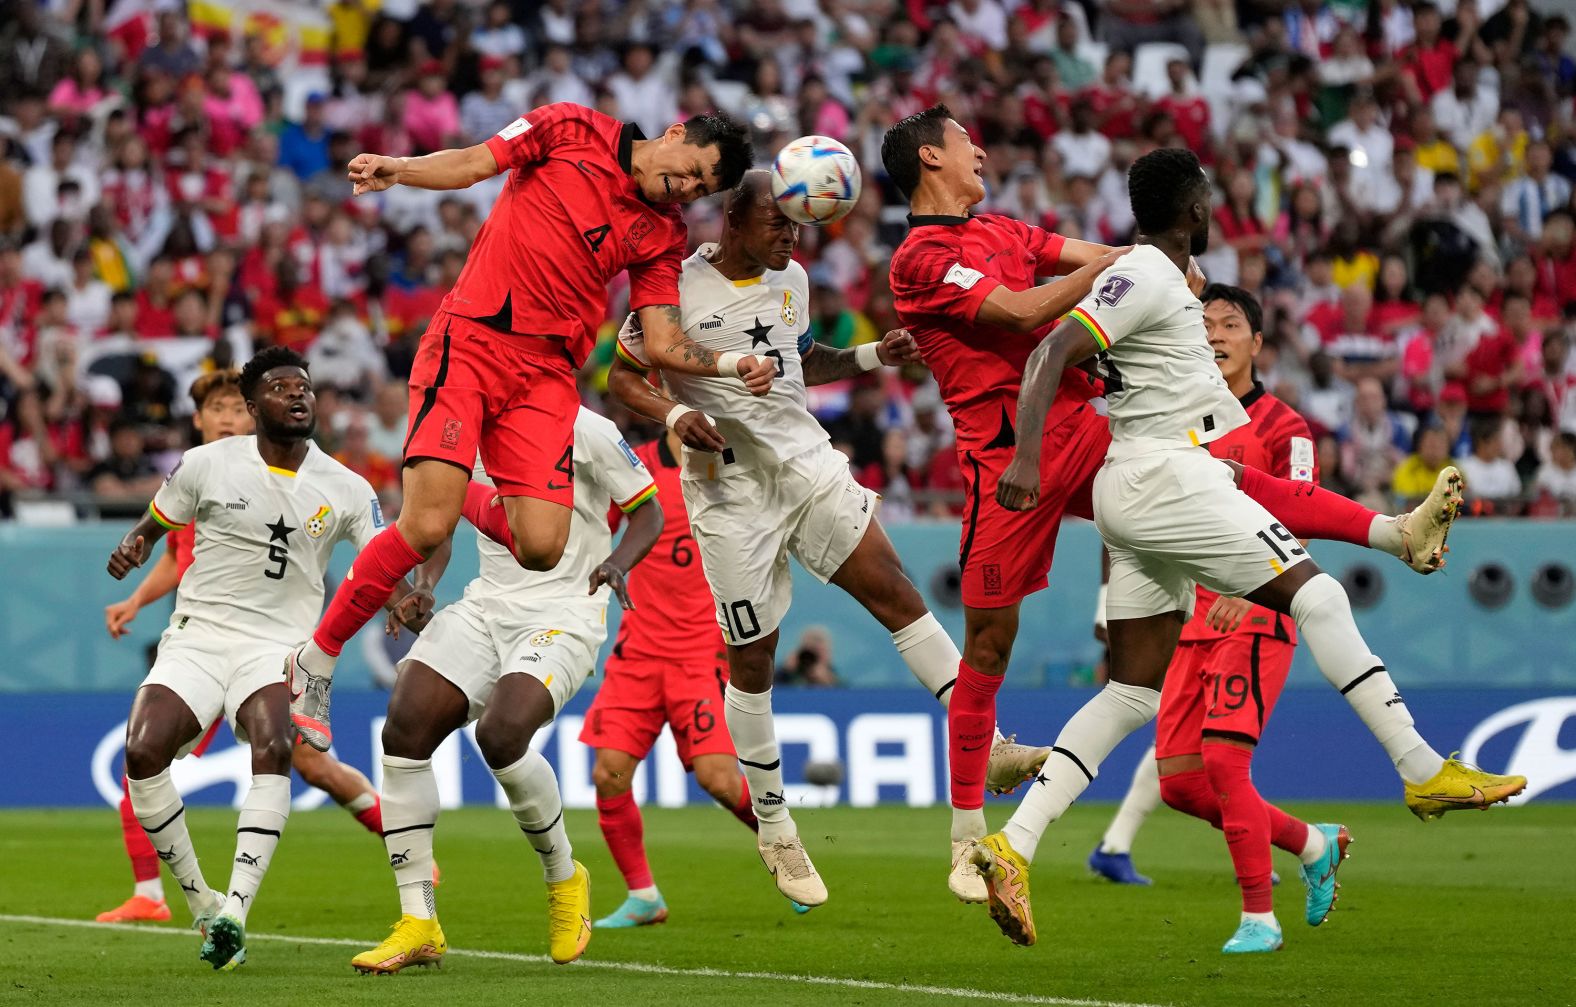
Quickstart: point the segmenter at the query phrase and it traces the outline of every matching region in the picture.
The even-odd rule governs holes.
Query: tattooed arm
[[[737,376],[755,396],[763,395],[770,391],[775,372],[775,362],[769,359],[734,353],[720,353],[694,342],[683,331],[680,310],[677,305],[659,305],[640,308],[637,313],[644,336],[645,350],[653,367],[676,372],[699,375]]]
[[[859,358],[864,346],[837,349],[813,342],[801,358],[805,385],[811,386],[829,383],[853,377],[873,368]],[[895,329],[887,333],[879,343],[865,344],[874,348],[877,363],[881,366],[893,366],[922,359],[915,340],[906,329]]]

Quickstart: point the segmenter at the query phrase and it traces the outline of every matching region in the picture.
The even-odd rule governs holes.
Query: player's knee
[[[1181,780],[1184,773],[1161,777],[1159,781],[1161,799],[1168,807],[1184,813],[1191,814],[1193,810],[1193,788]]]
[[[424,743],[425,732],[417,718],[405,715],[391,709],[382,729],[381,740],[384,754],[399,758],[424,760],[432,755],[432,749]]]
[[[526,754],[535,729],[534,725],[503,717],[490,720],[485,718],[477,724],[476,743],[487,765],[493,769],[503,769],[520,760]]]
[[[279,775],[288,775],[291,767],[294,742],[290,732],[277,732],[267,736],[251,739],[252,761],[255,772],[271,773]]]
[[[396,522],[401,535],[411,547],[424,556],[429,556],[452,535],[458,523],[459,513],[446,513],[442,508],[428,506],[417,509],[408,508],[402,511]]]
[[[164,771],[170,764],[171,760],[164,746],[156,744],[146,737],[136,735],[128,737],[125,750],[125,766],[126,774],[133,779],[147,779]]]
[[[696,780],[705,792],[717,801],[725,805],[733,805],[737,794],[739,776],[737,770],[723,766],[697,767],[695,772]]]
[[[525,570],[543,572],[553,570],[562,558],[565,542],[561,540],[547,542],[523,540],[517,536],[514,553],[517,562]]]
[[[971,634],[965,642],[964,659],[970,667],[981,674],[999,676],[1005,673],[1010,658],[1013,642],[1010,635],[992,626]]]
[[[592,772],[592,781],[598,797],[606,799],[619,797],[631,791],[634,773],[618,771],[599,760],[594,766]]]

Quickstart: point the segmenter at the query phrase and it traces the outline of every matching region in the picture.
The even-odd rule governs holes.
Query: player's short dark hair
[[[1256,334],[1262,332],[1263,314],[1260,303],[1251,293],[1240,287],[1219,283],[1211,283],[1205,289],[1200,299],[1202,304],[1207,305],[1216,301],[1223,301],[1239,309],[1248,323],[1251,331]]]
[[[882,141],[881,156],[886,173],[906,199],[911,198],[921,179],[919,151],[922,146],[944,146],[947,121],[953,117],[946,105],[938,103],[922,111],[902,119],[887,130]]]
[[[685,142],[700,147],[717,146],[720,155],[717,170],[719,183],[711,192],[734,188],[743,174],[754,162],[753,147],[745,128],[721,112],[714,112],[693,116],[684,122]]]
[[[1173,226],[1189,204],[1208,186],[1200,161],[1192,151],[1181,148],[1161,148],[1141,156],[1132,163],[1128,173],[1128,185],[1131,207],[1139,230],[1146,234],[1157,234]]]
[[[260,351],[242,368],[239,378],[239,387],[242,395],[248,401],[252,401],[257,387],[266,373],[278,367],[295,367],[304,371],[308,371],[308,363],[302,355],[294,350],[283,346],[271,346]]]
[[[205,402],[211,397],[227,390],[240,392],[241,373],[233,368],[226,368],[201,375],[190,386],[190,396],[196,409],[201,410]]]

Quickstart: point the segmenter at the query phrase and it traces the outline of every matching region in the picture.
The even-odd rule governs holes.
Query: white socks
[[[654,901],[660,898],[660,892],[657,886],[653,885],[636,889],[631,889],[627,892],[629,896],[647,901]]]
[[[776,739],[771,709],[771,689],[759,694],[743,692],[730,683],[725,687],[725,717],[741,768],[749,786],[754,810],[759,826],[759,841],[762,846],[797,834],[786,804],[779,746]]]
[[[133,895],[140,896],[158,902],[164,901],[165,897],[161,878],[157,877],[146,881],[135,881]]]
[[[553,883],[568,880],[574,873],[572,851],[563,822],[563,810],[556,776],[547,760],[537,752],[528,752],[509,767],[491,770],[508,798],[511,810],[522,832],[540,856],[546,882]]]
[[[982,839],[988,832],[983,809],[964,809],[953,807],[952,812],[951,841],[955,842]]]
[[[290,780],[288,776],[273,774],[253,775],[253,782],[238,816],[236,852],[230,883],[230,891],[221,912],[244,923],[279,841],[290,810]]]
[[[177,880],[194,917],[211,908],[214,896],[202,875],[184,816],[184,805],[167,768],[158,775],[142,780],[128,779],[128,790],[133,810],[163,863]]]
[[[1161,693],[1151,689],[1110,681],[1069,720],[1059,735],[1043,769],[1003,831],[1010,843],[1026,860],[1032,860],[1045,828],[1069,807],[1093,779],[1100,764],[1121,740],[1156,717]]]
[[[1328,845],[1328,841],[1322,832],[1310,824],[1308,830],[1308,837],[1303,849],[1298,855],[1302,865],[1312,865],[1325,855]]]
[[[385,844],[398,887],[402,914],[425,919],[435,918],[435,905],[432,882],[433,864],[433,832],[439,809],[438,791],[430,760],[412,760],[386,755],[382,759],[384,773],[381,797]]]
[[[1336,579],[1322,572],[1306,582],[1293,598],[1289,609],[1321,672],[1346,698],[1353,709],[1390,756],[1404,780],[1415,785],[1429,780],[1443,768],[1444,761],[1415,730],[1414,722],[1381,660],[1370,652],[1353,619],[1348,598]]]
[[[945,706],[958,673],[961,656],[954,643],[933,614],[928,612],[918,620],[892,634],[892,640],[901,657],[916,679]]]
[[[377,794],[371,791],[365,791],[341,806],[350,814],[355,815],[367,810],[379,802]]]
[[[1384,515],[1375,515],[1370,525],[1369,534],[1369,545],[1372,549],[1400,557],[1405,553],[1405,545],[1396,518]]]
[[[1134,772],[1130,787],[1104,836],[1099,848],[1102,853],[1121,854],[1130,853],[1136,834],[1149,815],[1160,803],[1160,791],[1158,767],[1155,757],[1155,749],[1152,744],[1141,758]]]
[[[301,649],[297,661],[303,669],[313,675],[331,681],[338,658],[327,653],[316,643],[315,638],[310,638]]]

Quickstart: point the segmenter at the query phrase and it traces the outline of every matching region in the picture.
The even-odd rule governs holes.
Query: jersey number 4
[[[604,224],[589,229],[583,232],[583,236],[593,253],[599,252],[601,247],[611,230],[610,224]]]

